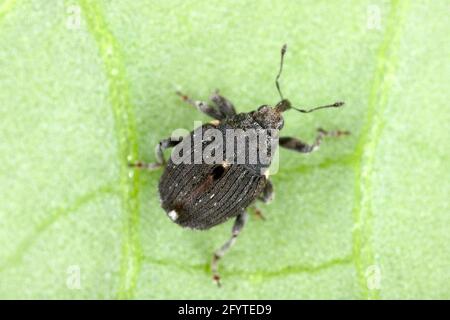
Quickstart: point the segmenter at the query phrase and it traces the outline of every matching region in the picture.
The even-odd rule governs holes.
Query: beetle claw
[[[219,288],[221,287],[220,276],[218,274],[214,274],[216,275],[213,275],[213,280]]]

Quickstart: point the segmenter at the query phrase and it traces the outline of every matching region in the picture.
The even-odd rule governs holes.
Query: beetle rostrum
[[[275,150],[279,146],[302,153],[309,153],[318,149],[324,137],[337,137],[349,134],[349,131],[327,131],[319,128],[315,141],[310,145],[296,138],[279,136],[279,132],[284,126],[283,113],[291,109],[304,113],[326,108],[337,108],[343,106],[343,101],[310,109],[301,109],[292,106],[289,100],[283,98],[279,83],[287,46],[283,45],[281,52],[280,68],[275,81],[281,100],[274,106],[263,105],[253,111],[246,113],[237,113],[233,104],[216,91],[210,98],[212,103],[191,100],[187,95],[176,92],[184,101],[216,120],[200,126],[184,137],[177,139],[166,138],[160,141],[156,148],[156,163],[138,162],[130,165],[138,168],[153,169],[165,167],[159,183],[159,192],[162,206],[170,220],[184,227],[205,230],[222,223],[231,218],[235,219],[230,238],[213,254],[211,269],[214,281],[220,286],[220,277],[218,271],[218,262],[233,245],[244,226],[247,219],[247,212],[258,200],[267,203],[273,198],[273,186],[269,177],[269,169]],[[169,161],[164,160],[163,151],[169,148],[174,148]],[[261,215],[259,209],[254,210]]]

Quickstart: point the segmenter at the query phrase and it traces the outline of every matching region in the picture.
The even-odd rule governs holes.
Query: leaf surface
[[[46,1],[4,0],[0,5],[0,115],[2,120],[0,147],[0,187],[3,195],[0,204],[0,298],[158,298],[305,299],[450,298],[449,132],[448,91],[450,45],[448,41],[449,1],[345,1],[257,1]],[[137,160],[154,161],[154,145],[178,128],[192,129],[195,120],[210,121],[180,101],[173,91],[180,90],[204,101],[215,88],[234,102],[238,110],[247,112],[263,104],[277,103],[274,77],[278,69],[280,46],[289,44],[282,81],[283,93],[297,106],[316,106],[343,99],[347,107],[308,114],[286,112],[284,134],[313,142],[316,127],[351,130],[352,135],[338,140],[326,139],[318,152],[308,156],[280,150],[280,169],[272,177],[277,197],[269,206],[258,205],[268,220],[250,219],[233,250],[221,262],[223,286],[219,291],[211,282],[209,267],[211,253],[229,237],[232,221],[204,232],[185,230],[170,222],[160,207],[156,186],[161,172],[136,172],[127,168],[127,162]]]

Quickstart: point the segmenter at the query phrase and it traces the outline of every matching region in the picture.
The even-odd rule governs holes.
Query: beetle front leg
[[[139,161],[134,163],[130,163],[129,166],[134,167],[141,169],[154,170],[158,168],[163,166],[166,163],[163,152],[167,149],[175,146],[181,141],[181,137],[179,140],[173,140],[170,138],[169,138],[161,140],[156,146],[155,149],[156,160],[157,159],[155,163],[146,163]]]
[[[219,287],[221,286],[219,273],[218,272],[218,265],[219,261],[225,254],[235,243],[237,238],[244,226],[248,216],[246,212],[244,211],[237,216],[235,220],[234,224],[232,228],[232,234],[228,241],[224,244],[217,250],[215,252],[211,264],[211,268],[213,275],[213,280]]]
[[[220,120],[224,119],[225,117],[221,112],[221,111],[211,106],[206,102],[202,101],[195,101],[190,98],[186,95],[178,91],[175,93],[180,96],[182,99],[184,101],[192,106],[196,108],[201,112],[215,119]]]
[[[339,137],[344,135],[348,135],[351,133],[348,131],[339,131],[341,130],[333,131],[327,131],[323,129],[319,128],[318,130],[317,128],[318,134],[313,144],[310,145],[298,139],[291,137],[280,137],[279,142],[279,146],[296,151],[302,153],[310,153],[318,149],[324,137]]]
[[[226,98],[220,95],[218,90],[217,90],[211,95],[210,99],[218,108],[224,117],[231,117],[237,114],[234,106],[231,101],[230,101]]]

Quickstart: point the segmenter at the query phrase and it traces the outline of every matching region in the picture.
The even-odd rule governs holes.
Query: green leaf
[[[50,1],[4,0],[0,4],[0,115],[2,119],[0,141],[0,187],[2,191],[0,206],[0,298],[284,298],[295,299],[450,298],[449,132],[448,81],[450,76],[448,30],[449,1],[319,1],[92,1],[84,0]],[[313,141],[316,127],[349,129],[353,135],[338,140],[327,139],[316,154],[306,155],[280,150],[280,170],[271,177],[277,194],[272,205],[259,205],[267,221],[251,218],[238,241],[221,263],[223,287],[219,289],[212,284],[209,268],[211,253],[229,237],[232,221],[205,232],[186,230],[170,222],[160,207],[156,186],[161,172],[137,172],[127,167],[128,160],[154,161],[153,146],[177,128],[192,129],[194,120],[208,121],[207,117],[184,105],[173,92],[178,89],[204,100],[216,87],[235,103],[239,111],[247,112],[262,104],[278,102],[274,79],[278,67],[281,44],[289,44],[282,81],[283,93],[297,106],[315,106],[344,99],[346,107],[340,110],[325,110],[308,115],[286,112],[283,134]]]

